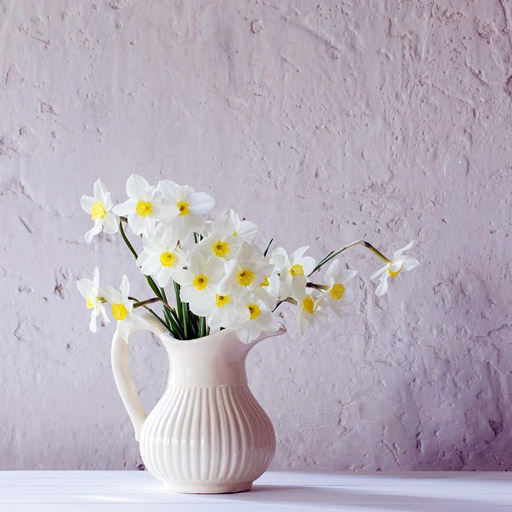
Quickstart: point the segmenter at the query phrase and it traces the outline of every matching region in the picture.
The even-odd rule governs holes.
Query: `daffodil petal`
[[[378,270],[370,276],[370,279],[375,279],[383,273],[389,268],[389,265],[386,265]]]
[[[93,204],[96,202],[96,199],[93,197],[83,195],[80,200],[80,201],[81,206],[85,212],[90,214],[92,209]]]
[[[121,321],[118,321],[118,325],[117,329],[120,336],[124,341],[128,343],[129,341],[129,337],[131,333],[133,321],[131,318],[127,318]]]
[[[120,302],[122,301],[122,297],[120,292],[111,286],[108,286],[104,288],[103,293],[104,296],[107,301],[112,304],[113,303]]]
[[[306,333],[309,326],[309,324],[307,321],[304,313],[299,313],[298,319],[299,321],[299,331],[303,337]]]
[[[257,237],[258,228],[256,224],[250,221],[243,220],[241,221],[237,230],[237,236],[241,238],[252,242]]]
[[[91,332],[96,333],[97,331],[97,319],[98,313],[96,309],[94,309],[91,313],[90,323],[89,324],[89,328]]]
[[[403,260],[399,258],[399,259],[392,261],[388,268],[388,270],[395,273],[399,271],[403,268]]]
[[[94,226],[85,235],[85,240],[89,243],[92,241],[93,237],[100,233],[102,230],[102,225],[99,219],[97,221],[96,219]]]
[[[344,294],[343,295],[340,300],[336,302],[338,302],[340,306],[346,306],[350,304],[354,301],[355,294],[353,289],[351,288],[345,288]]]
[[[341,298],[338,302],[337,300],[330,298],[332,299],[328,300],[328,304],[333,312],[338,316],[341,317],[343,316],[341,308],[342,304],[338,304],[341,300]]]
[[[328,282],[333,278],[335,282],[335,277],[333,276],[336,276],[338,272],[338,268],[340,264],[339,260],[338,259],[334,259],[329,266],[326,271],[324,277],[325,281]]]
[[[308,246],[304,246],[299,248],[292,253],[290,258],[291,262],[294,262],[301,259],[305,253],[309,248],[309,244]]]
[[[134,234],[139,235],[145,231],[147,223],[149,226],[153,223],[150,221],[146,223],[146,219],[135,214],[133,214],[128,217],[128,223],[130,227]]]
[[[104,206],[107,200],[108,192],[105,186],[101,181],[99,178],[94,184],[93,188],[94,192],[94,195]]]
[[[384,273],[381,279],[380,283],[375,292],[377,296],[381,296],[385,294],[387,292],[388,288],[388,284],[387,273]]]
[[[305,275],[309,275],[315,267],[316,265],[316,260],[310,256],[306,256],[302,258],[300,262],[303,267],[304,273]]]
[[[141,199],[145,191],[152,188],[149,184],[146,179],[138,175],[132,174],[128,179],[126,185],[126,192],[130,198]]]
[[[89,279],[81,279],[77,281],[76,285],[78,290],[83,297],[86,298],[94,287],[93,281]]]
[[[93,271],[93,278],[92,282],[95,289],[98,290],[99,288],[99,268],[96,266]]]
[[[394,260],[399,257],[402,253],[408,250],[414,246],[414,241],[412,241],[404,247],[394,252],[393,259]]]
[[[358,272],[356,270],[352,269],[341,269],[340,274],[341,282],[344,283],[348,282],[356,276]]]
[[[103,219],[103,228],[106,234],[113,234],[117,232],[119,228],[118,225],[118,217],[114,214],[110,212],[108,212]]]
[[[260,335],[261,331],[257,326],[249,325],[244,327],[236,329],[236,334],[241,342],[247,344],[256,339]]]
[[[107,324],[111,323],[110,322],[110,320],[108,317],[106,313],[106,311],[103,305],[99,308],[99,309],[104,322]]]
[[[118,205],[114,206],[112,210],[116,215],[121,216],[125,216],[130,214],[134,212],[136,207],[137,201],[134,199],[129,199],[126,201]]]
[[[189,201],[189,207],[191,212],[195,214],[202,215],[207,213],[215,206],[215,202],[212,196],[202,192],[195,192],[190,195]]]
[[[404,271],[410,271],[417,267],[419,265],[419,261],[413,258],[408,257],[405,261],[404,260],[403,267]]]
[[[120,291],[123,298],[125,299],[128,297],[130,289],[128,278],[125,274],[124,276],[123,274],[120,287]]]

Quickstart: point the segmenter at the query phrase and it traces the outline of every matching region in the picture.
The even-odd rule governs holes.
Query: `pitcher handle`
[[[111,363],[115,381],[118,391],[135,430],[135,439],[139,441],[141,430],[147,415],[139,399],[135,382],[130,369],[129,360],[129,339],[124,340],[121,336],[117,328],[112,340],[111,355]],[[130,339],[132,333],[141,330],[148,330],[158,336],[168,332],[154,318],[148,315],[141,315],[134,324],[128,336]]]

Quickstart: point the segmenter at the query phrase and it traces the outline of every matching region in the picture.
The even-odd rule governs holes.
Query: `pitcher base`
[[[237,482],[215,483],[168,483],[164,483],[165,489],[169,491],[190,494],[221,494],[236,493],[250,491],[252,487],[252,481],[246,482]]]

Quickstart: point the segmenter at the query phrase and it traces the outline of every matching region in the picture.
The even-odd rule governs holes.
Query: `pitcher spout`
[[[278,330],[274,331],[265,331],[260,334],[260,336],[248,344],[247,343],[248,351],[254,347],[257,344],[265,339],[281,335],[286,333],[287,331],[286,327],[282,324],[280,324],[280,326]]]
[[[287,331],[282,325],[276,332],[262,332],[259,337],[247,344],[240,341],[234,330],[227,329],[219,331],[208,336],[192,340],[176,340],[167,335],[160,336],[168,352],[170,368],[168,386],[194,387],[201,386],[237,385],[247,384],[247,380],[245,368],[245,360],[249,352],[256,344],[265,339],[282,334]],[[201,368],[201,372],[197,372],[198,364]]]

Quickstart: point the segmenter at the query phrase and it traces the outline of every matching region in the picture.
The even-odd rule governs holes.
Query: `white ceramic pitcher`
[[[129,369],[129,344],[116,333],[112,341],[112,367],[117,387],[135,430],[135,438],[139,441],[142,459],[147,469],[170,490],[187,493],[229,493],[249,490],[254,482],[269,466],[275,451],[275,433],[271,422],[248,388],[245,361],[248,353],[260,340],[286,332],[284,326],[277,332],[264,333],[250,344],[241,343],[233,330],[225,330],[194,340],[175,340],[154,318],[146,317],[147,328],[160,338],[169,355],[170,369],[166,391],[148,416],[139,400],[134,380]]]

